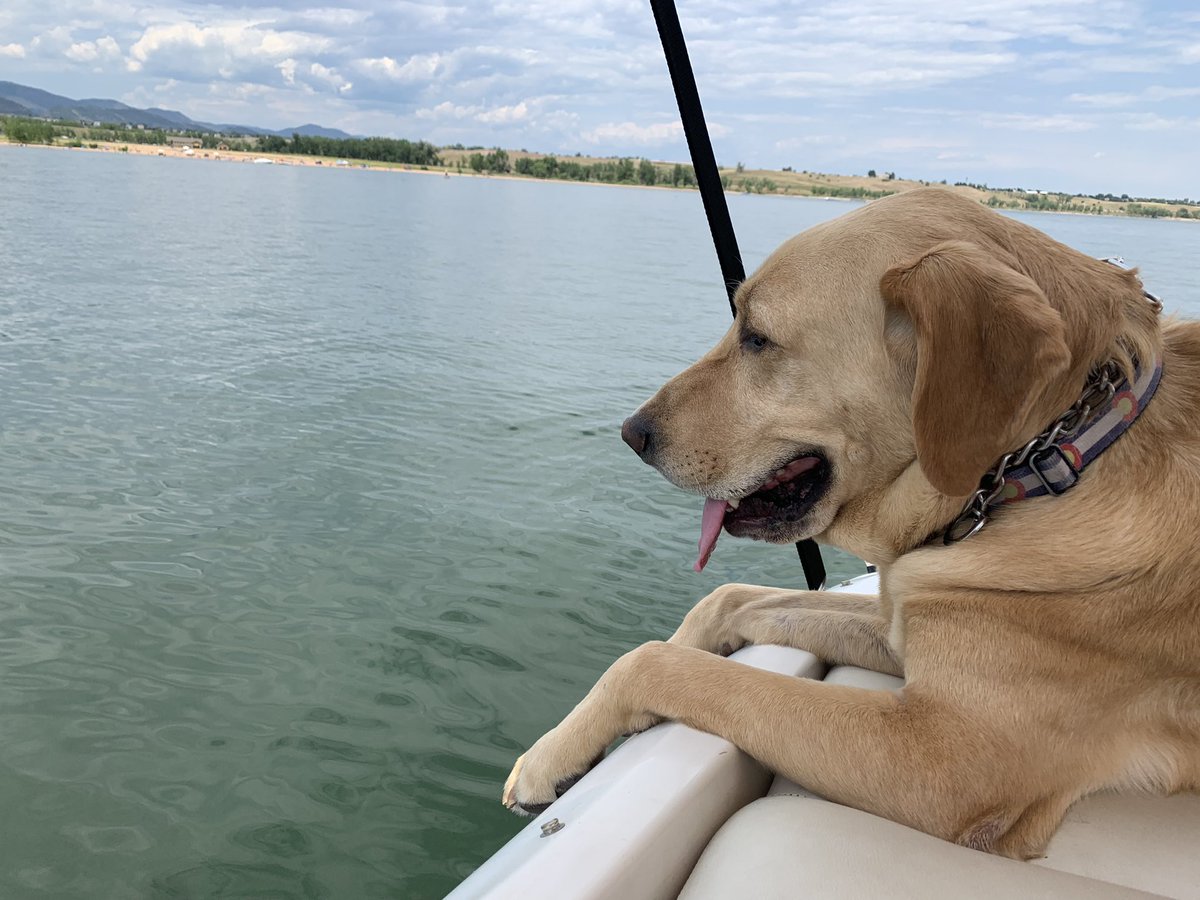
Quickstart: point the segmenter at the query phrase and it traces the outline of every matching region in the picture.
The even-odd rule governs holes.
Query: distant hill
[[[340,139],[353,137],[346,132],[311,124],[277,130],[245,125],[208,123],[195,120],[178,111],[157,108],[139,109],[115,100],[102,98],[74,99],[12,82],[0,81],[0,115],[16,115],[90,123],[95,122],[169,130],[251,135],[274,135],[289,137],[294,133]]]
[[[48,117],[51,110],[57,107],[75,102],[67,98],[38,89],[10,82],[0,81],[0,98],[25,108],[30,114],[42,117]]]

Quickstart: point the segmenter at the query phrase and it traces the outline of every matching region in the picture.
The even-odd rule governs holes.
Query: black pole
[[[686,45],[673,0],[650,0],[674,89],[697,183],[709,225],[732,312],[736,318],[734,299],[737,288],[745,279],[745,273],[705,120]],[[808,539],[795,544],[809,589],[818,590],[824,586],[826,574],[819,548],[813,540]]]
[[[650,0],[662,43],[697,181],[727,292],[732,313],[736,314],[733,298],[739,285],[745,280],[745,273],[693,73],[675,6],[673,0]]]

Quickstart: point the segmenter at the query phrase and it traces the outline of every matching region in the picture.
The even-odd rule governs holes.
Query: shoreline
[[[348,159],[343,166],[334,158],[234,150],[192,150],[153,144],[98,143],[95,147],[76,147],[59,144],[22,144],[0,139],[0,148],[55,150],[65,150],[133,156],[145,156],[246,164],[264,164],[322,169],[368,171],[422,175],[447,178],[471,178],[532,183],[555,183],[608,188],[620,188],[649,191],[696,192],[695,187],[682,187],[540,177],[519,174],[466,171],[448,165],[428,167]],[[1200,207],[1194,217],[1186,218],[1169,213],[1153,216],[1130,213],[1116,206],[1119,201],[1098,201],[1083,197],[1078,202],[1114,205],[1102,212],[998,206],[997,211],[1082,216],[1166,220],[1178,222],[1200,222]],[[751,196],[814,200],[825,202],[868,203],[881,198],[792,193],[790,189],[765,191],[725,189],[726,196]],[[957,192],[986,205],[985,197],[1003,195],[1000,191],[983,190],[974,187],[897,179],[886,183],[893,194],[927,186],[939,187]],[[814,175],[820,180],[864,181],[855,176]],[[779,177],[781,173],[763,170],[744,173],[752,177]],[[1151,208],[1172,209],[1169,205],[1157,204]],[[1149,207],[1136,200],[1124,201]]]

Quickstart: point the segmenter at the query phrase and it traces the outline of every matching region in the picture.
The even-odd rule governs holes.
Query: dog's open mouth
[[[730,501],[708,498],[704,504],[698,559],[693,568],[698,572],[707,564],[723,528],[733,535],[769,540],[799,522],[822,496],[829,482],[829,464],[822,455],[810,452],[799,456],[773,471],[757,489],[739,499]]]

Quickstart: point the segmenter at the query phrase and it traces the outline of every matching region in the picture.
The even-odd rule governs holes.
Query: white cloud
[[[24,58],[26,55],[26,50],[21,44],[15,43],[0,45],[0,57],[19,58]]]
[[[459,105],[448,101],[444,101],[431,108],[418,109],[415,114],[418,119],[437,122],[470,121],[493,125],[510,125],[528,121],[533,111],[533,107],[541,105],[539,101],[527,101],[523,100],[515,104],[488,108],[481,105]]]
[[[42,56],[52,56],[66,50],[74,41],[70,27],[63,25],[58,25],[34,36],[28,43],[29,49]]]
[[[682,141],[684,136],[682,125],[678,120],[642,125],[629,121],[614,123],[606,123],[584,131],[581,135],[582,139],[590,143],[607,143],[652,146]],[[719,138],[727,136],[731,131],[719,122],[708,121],[707,126],[711,138]]]
[[[285,84],[290,87],[300,87],[310,92],[315,88],[330,90],[339,94],[345,94],[353,88],[352,83],[341,75],[337,70],[314,62],[303,68],[296,59],[290,57],[277,63],[275,67],[280,73]]]
[[[778,150],[790,150],[805,149],[822,146],[844,145],[847,141],[847,136],[838,134],[810,134],[787,138],[776,141],[774,145]]]
[[[1022,131],[1077,132],[1092,130],[1097,127],[1097,122],[1061,114],[1038,115],[1028,114],[986,114],[979,117],[980,124],[990,128],[1012,129]]]
[[[739,89],[783,96],[833,95],[890,93],[899,90],[961,82],[1009,69],[1019,61],[1017,54],[1000,52],[962,52],[915,50],[892,50],[881,58],[874,47],[860,43],[850,43],[841,46],[836,56],[822,61],[821,67],[799,66],[785,67],[782,60],[760,58],[753,71],[733,78],[733,85]]]
[[[1128,106],[1137,103],[1160,103],[1178,99],[1200,97],[1200,87],[1185,87],[1181,88],[1153,85],[1139,92],[1121,92],[1090,94],[1076,93],[1067,96],[1069,101],[1100,108]]]
[[[371,17],[371,11],[366,9],[353,9],[341,7],[304,9],[298,12],[295,18],[317,28],[322,27],[338,29],[352,28],[366,23]]]
[[[236,72],[263,66],[277,67],[287,59],[319,53],[330,47],[330,39],[318,35],[294,31],[275,31],[251,22],[239,22],[208,26],[199,26],[191,22],[178,22],[170,25],[151,25],[130,48],[127,63],[128,70],[136,72],[145,69],[191,69],[228,78]]]
[[[315,62],[310,64],[308,72],[312,80],[339,93],[348,93],[354,85],[334,69]]]
[[[418,109],[415,114],[418,119],[429,120],[460,120],[472,117],[481,111],[481,107],[473,106],[457,105],[449,101],[444,101],[431,108]]]
[[[356,69],[369,76],[401,83],[412,83],[432,80],[444,67],[443,57],[439,53],[417,54],[402,63],[398,63],[394,58],[387,56],[360,59],[355,62]]]
[[[1138,101],[1138,94],[1123,92],[1089,94],[1079,93],[1072,93],[1066,99],[1071,102],[1093,107],[1106,108],[1125,106]]]
[[[248,102],[256,104],[267,103],[276,98],[277,91],[270,86],[248,82],[243,82],[238,84],[229,85],[219,84],[212,84],[208,86],[208,93],[213,103],[219,103],[223,97],[230,97],[236,101],[244,103]]]
[[[121,50],[115,39],[110,36],[106,36],[94,41],[84,41],[74,43],[64,51],[66,57],[76,62],[93,62],[116,59],[121,57]]]
[[[656,146],[680,141],[684,137],[681,123],[677,121],[662,122],[642,125],[629,121],[616,123],[606,123],[583,132],[581,136],[587,143],[600,144]],[[709,126],[710,134],[717,133],[711,122]]]
[[[973,163],[985,161],[986,156],[980,153],[970,152],[951,151],[950,150],[937,152],[934,158],[941,162],[964,163]]]
[[[892,136],[883,138],[875,144],[875,148],[880,152],[913,151],[925,152],[936,151],[953,150],[962,146],[962,141],[949,138],[921,135],[923,136]]]
[[[399,59],[391,56],[359,57],[348,65],[366,81],[373,83],[380,96],[396,97],[391,87],[399,84],[409,89],[404,96],[435,89],[442,93],[455,93],[456,101],[476,104],[481,96],[509,102],[517,99],[513,94],[523,90],[527,82],[543,89],[558,79],[574,79],[577,83],[581,77],[571,66],[542,65],[542,52],[521,47],[505,47],[497,45],[465,44],[448,51],[434,50]]]
[[[1130,115],[1124,124],[1128,129],[1136,131],[1163,131],[1194,130],[1200,127],[1200,118],[1179,116],[1175,117],[1169,117],[1151,113]]]
[[[497,107],[482,113],[477,116],[478,121],[489,124],[513,124],[527,119],[529,115],[529,107],[524,101],[514,105]]]
[[[1150,102],[1158,102],[1177,99],[1200,97],[1200,87],[1195,86],[1179,88],[1152,86],[1142,93],[1142,98]]]

